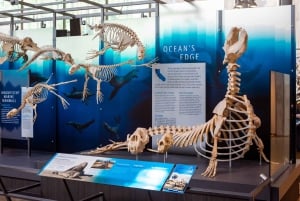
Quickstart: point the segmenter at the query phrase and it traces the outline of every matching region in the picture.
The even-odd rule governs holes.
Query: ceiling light
[[[41,28],[46,28],[46,23],[45,25],[44,21],[41,21]]]
[[[257,2],[256,4],[255,0],[248,0],[248,7],[251,8],[257,7]]]
[[[235,7],[233,8],[243,8],[243,0],[236,0],[235,3]]]

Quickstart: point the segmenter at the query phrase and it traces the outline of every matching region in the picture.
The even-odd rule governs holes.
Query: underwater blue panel
[[[159,47],[157,51],[160,63],[194,63],[205,62],[206,66],[206,88],[207,98],[206,104],[207,118],[211,117],[211,112],[214,106],[220,98],[218,97],[223,91],[223,87],[218,78],[219,71],[222,67],[216,58],[221,54],[222,50],[218,46],[218,20],[219,10],[222,5],[213,1],[205,1],[201,2],[193,2],[193,4],[183,3],[160,5],[159,32]],[[159,77],[159,72],[156,73]]]
[[[69,74],[70,65],[65,63],[62,61],[56,61],[56,74],[57,82],[64,82],[76,79],[77,82],[58,86],[58,90],[61,96],[62,96],[67,100],[69,104],[68,108],[64,109],[58,101],[57,116],[57,149],[62,152],[74,152],[94,148],[100,145],[99,137],[101,134],[99,131],[99,114],[101,111],[101,106],[96,104],[96,82],[91,77],[88,81],[88,95],[84,101],[82,99],[83,88],[86,70],[82,67],[72,75]],[[94,50],[98,50],[99,44],[98,39],[93,39],[93,35],[86,35],[88,36],[83,36],[61,37],[57,38],[57,48],[67,53],[71,54],[76,64],[93,64],[98,65],[98,58],[90,60],[86,60],[89,51]]]
[[[217,5],[213,5],[217,2],[196,2],[192,4],[185,3],[167,4],[163,4],[160,6],[159,31],[159,47],[157,51],[159,56],[160,63],[181,63],[204,62],[211,65],[215,58],[216,35],[217,19]]]
[[[293,6],[282,6],[278,7],[271,7],[259,8],[243,9],[227,10],[223,12],[222,21],[222,41],[224,42],[225,38],[232,27],[242,27],[248,32],[248,47],[246,51],[237,62],[241,66],[238,70],[241,74],[241,94],[246,94],[254,108],[256,114],[261,119],[262,125],[257,131],[258,134],[262,139],[265,145],[265,151],[267,154],[269,150],[270,124],[270,71],[275,71],[289,74],[295,72],[295,64],[296,60],[295,55],[295,43],[293,27],[294,27],[293,14]],[[224,85],[227,84],[227,74],[225,68],[221,73],[219,78]]]
[[[128,48],[122,52],[120,52],[109,50],[104,54],[101,61],[106,65],[120,63],[132,59],[134,64],[130,65],[125,65],[118,68],[118,72],[109,82],[103,83],[102,88],[104,95],[104,101],[98,106],[101,106],[101,111],[99,115],[100,120],[99,125],[99,133],[101,136],[101,143],[105,144],[109,143],[109,139],[117,141],[126,139],[127,134],[134,132],[137,127],[147,127],[151,126],[152,110],[152,71],[150,67],[141,66],[141,64],[145,64],[150,62],[156,57],[155,52],[155,18],[143,18],[138,20],[134,19],[111,21],[107,23],[116,23],[125,25],[134,30],[145,47],[145,55],[144,59],[140,60],[137,59],[137,47],[135,46]]]
[[[49,93],[47,97],[47,100],[37,105],[37,118],[34,124],[34,136],[31,142],[32,146],[32,149],[35,149],[51,151],[55,151],[56,135],[56,98],[53,94]],[[33,86],[38,83],[47,81],[51,76],[51,79],[48,84],[52,84],[55,83],[55,74],[52,72],[55,67],[55,63],[50,60],[43,60],[39,57],[35,61],[30,64],[27,68],[20,72],[29,72],[29,78],[30,86]],[[21,39],[26,37],[30,37],[40,47],[48,46],[52,46],[52,28],[48,29],[32,29],[16,31],[15,36]],[[15,62],[10,63],[10,68],[15,70],[20,68],[24,63],[25,61],[22,57]],[[31,51],[26,51],[29,59],[35,54]],[[16,73],[19,73],[17,70]]]

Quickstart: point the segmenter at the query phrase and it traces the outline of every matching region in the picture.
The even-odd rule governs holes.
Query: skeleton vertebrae
[[[104,48],[99,51],[93,50],[90,52],[91,56],[90,56],[86,59],[91,59],[96,57],[105,53],[106,50],[110,48],[116,51],[122,52],[123,51],[127,48],[136,45],[137,47],[137,56],[139,60],[143,59],[145,54],[145,50],[144,46],[140,40],[138,36],[133,30],[126,26],[120,24],[110,23],[104,23],[98,25],[90,26],[91,29],[96,29],[94,30],[98,32],[97,33],[94,38],[98,36],[104,43]]]

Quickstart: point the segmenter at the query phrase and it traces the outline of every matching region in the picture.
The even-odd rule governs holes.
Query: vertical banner
[[[27,104],[22,110],[21,115],[21,136],[27,138],[33,138],[33,110],[32,106],[31,106]],[[22,96],[22,100],[20,101],[23,101],[23,98],[26,93],[27,93],[29,89],[30,91],[30,87],[22,87],[21,90]]]
[[[205,122],[206,118],[205,111],[206,90],[205,63],[184,63],[178,64],[159,64],[153,65],[152,94],[152,126],[169,125],[183,125],[190,126]]]
[[[2,138],[13,139],[24,139],[21,136],[21,117],[20,113],[13,117],[8,119],[6,116],[9,111],[14,108],[18,108],[21,103],[21,86],[28,86],[29,82],[29,78],[28,71],[23,71],[19,72],[15,70],[3,70],[1,74],[2,74],[1,85],[2,90],[1,91],[1,122],[2,134]]]

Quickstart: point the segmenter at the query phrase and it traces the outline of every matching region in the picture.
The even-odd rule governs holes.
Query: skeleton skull
[[[142,60],[145,56],[145,49],[143,45],[139,45],[141,46],[138,46],[137,50],[137,54],[138,60]]]
[[[24,50],[28,50],[37,51],[39,50],[39,48],[35,42],[34,44],[34,40],[33,42],[32,38],[28,37],[26,37],[22,40],[21,44],[21,48]]]
[[[129,152],[133,154],[135,154],[142,153],[145,148],[146,144],[148,144],[149,140],[149,135],[148,137],[147,130],[144,128],[137,128],[135,132],[131,135],[127,135],[128,149]]]
[[[167,151],[173,144],[173,137],[171,133],[169,132],[164,135],[163,136],[158,142],[157,145],[158,145],[158,149],[157,147],[159,153],[163,153],[167,152]]]

